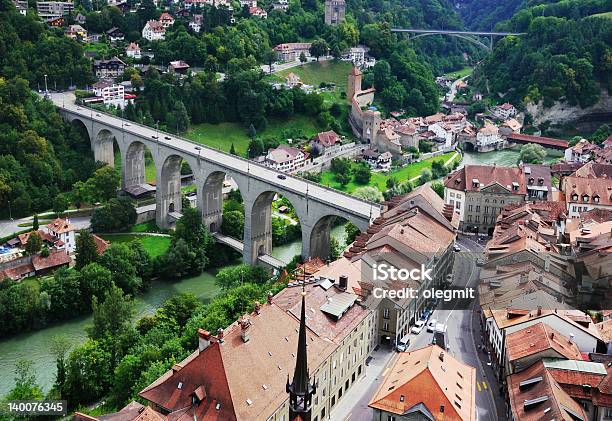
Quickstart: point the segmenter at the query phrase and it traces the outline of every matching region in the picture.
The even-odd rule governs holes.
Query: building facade
[[[337,25],[343,22],[345,18],[346,8],[346,4],[344,0],[325,0],[325,23],[328,25]]]

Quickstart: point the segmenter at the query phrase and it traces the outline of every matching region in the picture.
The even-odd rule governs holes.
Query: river
[[[33,362],[38,383],[45,391],[49,390],[55,380],[56,368],[54,358],[49,351],[49,346],[53,337],[59,335],[65,337],[73,347],[84,342],[87,338],[85,328],[92,323],[92,316],[85,316],[51,326],[41,330],[29,332],[6,339],[0,341],[0,393],[0,397],[5,395],[14,387],[14,379],[15,363],[22,359],[27,359]],[[199,276],[176,282],[155,281],[147,292],[135,298],[135,320],[147,315],[151,315],[169,298],[178,293],[189,292],[195,294],[202,302],[207,302],[219,292],[219,288],[215,284],[214,273],[206,272]],[[301,254],[301,240],[273,248],[273,255],[283,261],[288,262],[297,254]],[[332,228],[332,235],[343,245],[346,234],[343,225]]]

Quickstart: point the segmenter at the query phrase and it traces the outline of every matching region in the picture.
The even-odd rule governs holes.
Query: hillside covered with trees
[[[517,104],[544,101],[544,106],[550,106],[556,100],[583,107],[591,106],[599,101],[602,90],[612,91],[612,26],[608,18],[596,15],[611,11],[611,3],[606,0],[565,0],[522,9],[509,20],[499,24],[496,29],[527,33],[523,36],[505,38],[496,43],[493,53],[488,55],[475,78],[483,90],[487,88],[492,92],[507,94],[504,100]]]

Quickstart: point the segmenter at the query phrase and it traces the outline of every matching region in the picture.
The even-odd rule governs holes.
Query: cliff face
[[[590,121],[592,116],[596,125],[599,120],[605,120],[604,114],[608,114],[607,120],[611,120],[612,110],[612,97],[605,89],[601,94],[601,100],[596,104],[587,108],[581,108],[577,105],[573,106],[562,102],[555,102],[553,106],[548,108],[544,106],[542,101],[536,104],[532,103],[527,104],[526,109],[533,117],[536,126],[548,121],[553,125],[562,125],[568,123],[578,123]],[[601,119],[596,117],[601,115]]]

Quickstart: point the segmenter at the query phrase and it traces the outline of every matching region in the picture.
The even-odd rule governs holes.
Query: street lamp
[[[157,120],[156,123],[156,141],[158,145],[159,143],[159,120]]]
[[[47,78],[47,74],[44,74],[45,84],[45,97],[48,97],[48,91]]]
[[[9,199],[8,203],[9,207],[9,217],[11,221],[13,220],[12,215],[11,202]]]

